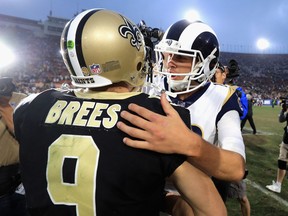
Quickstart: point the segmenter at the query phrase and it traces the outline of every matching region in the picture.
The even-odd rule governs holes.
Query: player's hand
[[[136,139],[131,139],[127,137],[124,138],[123,142],[129,146],[139,148],[151,150],[163,153],[176,153],[183,154],[187,153],[185,147],[186,146],[182,146],[187,140],[187,138],[191,132],[189,128],[185,124],[180,117],[178,113],[171,105],[167,100],[164,92],[161,96],[161,104],[166,115],[167,116],[160,115],[140,106],[133,104],[128,105],[129,110],[139,115],[139,116],[133,114],[127,111],[122,111],[120,116],[131,123],[136,127],[131,127],[122,122],[117,122],[117,127],[122,131]]]

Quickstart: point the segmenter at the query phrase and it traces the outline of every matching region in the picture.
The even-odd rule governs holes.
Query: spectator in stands
[[[18,60],[19,62],[10,67],[3,75],[11,77],[13,76],[15,84],[21,87],[21,92],[29,94],[29,93],[38,92],[47,89],[52,83],[54,78],[57,78],[59,74],[65,75],[66,71],[65,66],[62,62],[58,47],[61,31],[56,36],[48,35],[43,31],[41,37],[38,36],[40,32],[35,32],[28,27],[30,25],[20,25],[16,27],[15,26],[12,19],[11,26],[9,26],[9,20],[7,20],[7,25],[1,27],[1,36],[9,39],[8,43],[13,41],[14,48],[17,52],[19,56],[24,56],[26,57]],[[288,75],[287,54],[280,54],[270,55],[223,52],[221,54],[222,62],[227,62],[231,59],[238,59],[242,66],[241,69],[245,76],[239,77],[238,80],[242,87],[248,92],[253,92],[253,97],[262,100],[272,98],[279,95],[288,95],[287,84]],[[53,84],[61,86],[62,82],[60,78],[59,83],[55,83]],[[45,46],[45,52],[40,48]],[[40,24],[39,29],[43,30]],[[16,48],[21,46],[21,50]],[[69,82],[69,78],[65,80]]]
[[[285,122],[286,120],[286,125],[284,128],[284,132],[282,142],[280,145],[280,148],[278,160],[278,166],[276,182],[273,180],[271,185],[267,185],[266,188],[272,191],[277,193],[281,193],[281,186],[286,173],[288,157],[288,112],[287,107],[286,100],[283,100],[281,106],[282,104],[282,108],[279,115],[279,122]]]

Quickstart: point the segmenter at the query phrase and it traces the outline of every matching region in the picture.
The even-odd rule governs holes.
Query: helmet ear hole
[[[137,71],[140,71],[142,67],[142,62],[139,62],[136,67],[137,67]]]
[[[210,73],[211,73],[211,72],[216,66],[218,62],[218,58],[215,55],[211,54],[202,62],[202,66],[204,67],[204,72],[206,75]]]

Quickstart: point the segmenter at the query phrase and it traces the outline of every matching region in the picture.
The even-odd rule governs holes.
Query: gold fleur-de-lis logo
[[[128,38],[129,33],[131,35],[130,42],[130,43],[132,46],[137,48],[137,50],[140,50],[140,48],[142,45],[142,37],[143,37],[140,31],[137,26],[132,23],[124,17],[122,16],[123,19],[125,23],[125,25],[121,25],[119,28],[119,32],[122,37],[127,38]]]

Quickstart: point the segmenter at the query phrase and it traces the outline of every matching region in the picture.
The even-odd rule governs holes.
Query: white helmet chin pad
[[[187,86],[189,82],[188,80],[189,76],[184,76],[186,77],[182,80],[173,80],[168,77],[167,81],[169,88],[171,88],[173,90],[178,92],[179,91],[183,91],[186,87],[187,89]]]
[[[167,76],[168,89],[169,91],[173,90],[173,93],[177,94],[181,94],[190,92],[195,90],[204,85],[207,81],[203,80],[203,77],[198,78],[198,80],[196,81],[197,80],[193,79],[191,75],[185,76],[184,79],[180,80],[172,80],[170,75]],[[199,79],[202,82],[198,82]],[[189,74],[191,74],[190,72]]]

